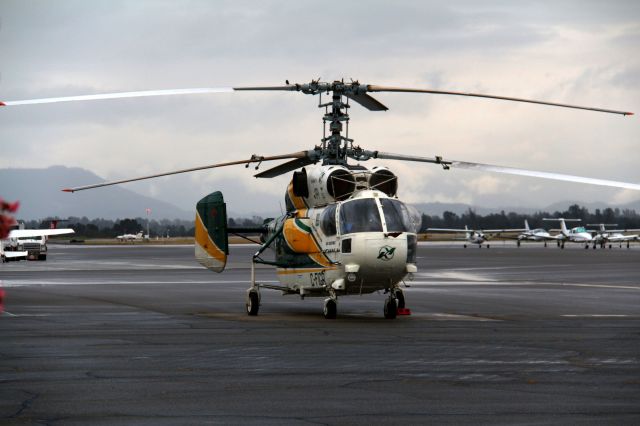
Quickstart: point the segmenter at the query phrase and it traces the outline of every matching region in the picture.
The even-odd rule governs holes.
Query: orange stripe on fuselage
[[[305,274],[303,273],[314,273],[337,269],[335,266],[330,268],[294,268],[278,269],[277,274],[280,275]]]
[[[293,189],[293,184],[291,181],[288,186],[287,191],[289,197],[291,201],[294,206],[298,211],[298,217],[302,217],[306,216],[307,210],[307,206],[303,198],[295,195]]]

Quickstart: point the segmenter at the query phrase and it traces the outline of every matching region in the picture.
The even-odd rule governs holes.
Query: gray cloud
[[[505,1],[402,2],[220,1],[130,1],[5,1],[0,4],[0,100],[148,89],[283,83],[285,78],[302,82],[320,76],[326,79],[354,77],[366,82],[484,92],[630,110],[640,113],[639,55],[640,5],[633,1],[608,4],[593,1],[517,3]],[[321,138],[321,114],[315,107],[317,99],[296,94],[236,94],[140,99],[0,109],[0,167],[46,166],[54,164],[87,167],[109,179],[246,157],[253,153],[281,153],[310,148]],[[372,113],[353,106],[351,133],[363,147],[392,150],[621,180],[640,181],[638,171],[640,129],[637,117],[625,118],[482,100],[432,96],[381,94],[375,96],[392,109],[384,113]],[[417,201],[446,198],[487,203],[543,205],[567,198],[597,201],[620,200],[619,191],[521,178],[487,180],[483,174],[453,173],[392,164],[410,190],[402,195]],[[284,182],[259,184],[251,178],[230,170],[134,186],[137,191],[189,204],[214,188],[233,192],[234,210],[251,212],[253,205],[281,199]],[[486,192],[489,184],[503,187],[503,192]]]

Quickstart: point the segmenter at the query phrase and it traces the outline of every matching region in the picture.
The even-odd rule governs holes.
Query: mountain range
[[[122,187],[117,186],[102,188],[92,191],[83,191],[70,194],[60,190],[69,186],[87,184],[104,181],[104,179],[82,168],[71,168],[63,166],[54,166],[44,169],[10,168],[0,170],[0,196],[10,202],[20,200],[20,208],[16,216],[20,219],[30,220],[56,216],[62,218],[70,216],[111,219],[145,217],[147,208],[151,209],[153,219],[193,219],[194,215],[192,209],[184,209],[171,203],[146,196]],[[542,211],[551,213],[566,210],[569,205],[577,204],[590,210],[612,208],[640,210],[640,200],[622,205],[612,206],[601,203],[588,203],[577,201],[560,202],[541,207],[507,206],[488,207],[484,206],[473,206],[462,203],[419,203],[413,205],[421,212],[430,215],[441,216],[444,211],[450,211],[460,215],[470,208],[482,215],[504,211],[528,214]],[[255,213],[263,217],[276,217],[279,212],[265,211]],[[230,210],[229,217],[242,217],[243,213]]]

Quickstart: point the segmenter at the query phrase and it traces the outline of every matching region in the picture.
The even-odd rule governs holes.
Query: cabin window
[[[332,204],[325,208],[322,214],[321,220],[321,224],[320,226],[322,231],[325,236],[336,236],[336,220],[335,215],[337,204]]]
[[[382,232],[382,224],[378,207],[374,199],[370,198],[364,198],[343,203],[340,208],[340,228],[342,234],[346,234],[362,232]]]

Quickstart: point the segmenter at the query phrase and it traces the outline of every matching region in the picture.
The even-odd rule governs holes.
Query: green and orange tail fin
[[[217,272],[222,272],[226,265],[228,250],[228,238],[227,225],[226,206],[221,192],[216,191],[201,199],[196,206],[195,231],[195,256],[199,263],[208,269]]]

